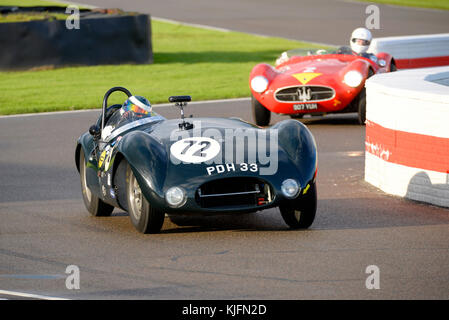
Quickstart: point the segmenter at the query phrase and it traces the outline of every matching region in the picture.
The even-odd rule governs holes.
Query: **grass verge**
[[[166,103],[170,95],[190,94],[193,101],[245,97],[249,96],[248,78],[250,71],[255,64],[263,62],[273,64],[277,56],[284,50],[301,47],[315,47],[309,44],[278,38],[261,37],[237,32],[223,32],[152,20],[152,32],[154,63],[147,65],[109,65],[85,67],[71,67],[33,71],[0,72],[0,114],[4,115],[35,112],[100,108],[103,94],[112,86],[123,86],[129,89],[133,94],[146,96],[152,103]],[[111,103],[121,103],[124,97],[118,94],[111,97]]]
[[[63,20],[67,19],[68,15],[64,14],[60,14],[44,12],[40,12],[38,13],[29,13],[25,14],[21,13],[13,13],[5,15],[0,15],[0,23],[23,22],[33,21],[40,20]]]
[[[447,0],[373,0],[359,0],[357,1],[385,4],[389,4],[401,6],[414,7],[428,8],[432,9],[449,10],[449,1]]]
[[[62,6],[66,7],[68,5],[64,3],[50,1],[40,0],[0,0],[0,6],[51,6]]]

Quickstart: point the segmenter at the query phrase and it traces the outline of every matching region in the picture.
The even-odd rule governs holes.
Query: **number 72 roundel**
[[[170,151],[171,155],[180,160],[187,163],[198,163],[205,162],[214,158],[220,151],[220,144],[215,140],[210,138],[204,137],[192,137],[180,140],[176,142],[170,147]]]

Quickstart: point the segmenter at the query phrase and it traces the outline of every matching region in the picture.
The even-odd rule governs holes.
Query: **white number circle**
[[[210,138],[204,137],[193,137],[191,138],[186,138],[178,141],[171,146],[170,151],[173,156],[178,159],[184,162],[191,163],[198,163],[205,162],[214,158],[220,151],[220,146],[218,142]]]

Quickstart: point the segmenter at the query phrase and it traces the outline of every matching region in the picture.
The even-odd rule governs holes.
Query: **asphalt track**
[[[0,117],[0,299],[42,299],[58,297],[72,299],[369,299],[449,299],[449,210],[386,195],[364,182],[364,127],[357,125],[355,115],[342,115],[302,120],[312,131],[318,144],[319,160],[318,187],[319,197],[317,217],[310,230],[291,232],[283,222],[277,209],[266,210],[256,214],[170,220],[166,218],[161,235],[142,235],[137,233],[124,212],[116,210],[111,218],[91,218],[84,208],[73,154],[76,138],[94,122],[99,112],[95,110],[22,116]],[[191,104],[186,113],[197,116],[236,116],[252,121],[248,99]],[[74,264],[80,269],[80,290],[66,289],[66,267]],[[372,264],[380,269],[380,289],[366,289],[367,269]],[[156,111],[170,119],[178,117],[178,110],[171,107],[156,107]],[[274,116],[272,123],[287,117]]]
[[[264,35],[336,45],[346,45],[353,30],[358,27],[363,26],[371,13],[367,14],[366,9],[370,3],[345,0],[208,0],[154,0],[150,1],[132,0],[123,1],[119,0],[77,0],[80,2],[101,7],[114,7],[148,13],[155,17],[170,19],[184,22]],[[379,9],[379,29],[372,30],[374,37],[442,33],[449,33],[449,11],[375,4]]]
[[[303,120],[312,131],[317,141],[319,154],[319,170],[318,179],[319,201],[317,219],[308,231],[290,231],[283,222],[277,209],[266,210],[256,214],[199,218],[180,218],[175,223],[166,218],[161,235],[142,235],[137,233],[124,212],[116,210],[111,218],[91,218],[84,208],[73,153],[76,138],[94,122],[99,112],[95,111],[89,111],[0,118],[0,174],[1,178],[0,197],[0,288],[7,291],[73,299],[395,299],[449,299],[449,247],[449,211],[385,195],[363,181],[364,153],[364,128],[356,124],[355,116],[349,115]],[[186,113],[198,116],[238,116],[251,121],[248,99],[227,102],[192,104]],[[77,265],[80,270],[80,290],[67,290],[65,284],[67,265]],[[368,290],[365,285],[368,265],[377,265],[380,270],[380,290]],[[178,109],[166,106],[155,109],[168,118],[178,118]],[[275,116],[273,122],[286,118]],[[10,300],[18,297],[5,295]]]

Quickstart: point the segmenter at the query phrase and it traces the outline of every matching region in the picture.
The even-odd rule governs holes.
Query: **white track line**
[[[154,20],[173,24],[177,24],[194,27],[210,30],[222,32],[231,32],[232,30],[224,28],[211,26],[199,24],[183,22],[175,20],[151,16],[151,19]]]
[[[86,112],[100,112],[101,108],[97,108],[95,109],[83,109],[79,110],[61,111],[34,113],[21,114],[7,115],[0,116],[0,119],[15,118],[22,117],[43,116],[63,114],[81,113]],[[249,101],[252,98],[246,97],[245,98],[223,99],[215,100],[211,100],[197,101],[191,102],[187,105],[197,105],[206,104],[223,103],[241,101]],[[153,105],[153,108],[164,108],[170,106],[175,106],[171,103],[166,103],[164,104],[157,104]]]
[[[329,47],[335,47],[335,45],[317,42],[314,42],[289,38],[278,36],[274,36],[255,33],[250,32],[246,32],[219,27],[193,23],[184,22],[176,20],[158,17],[152,16],[150,15],[152,20],[154,20],[169,23],[182,25],[200,28],[208,30],[212,30],[222,32],[238,32],[260,37],[267,37],[280,38],[293,41],[299,41],[309,43],[313,45]],[[53,0],[62,3],[69,5],[74,5],[87,8],[94,9],[99,7],[91,5],[86,5],[78,2],[58,0]]]
[[[251,32],[245,32],[241,31],[222,28],[199,24],[190,23],[169,19],[157,17],[152,16],[151,19],[157,21],[175,24],[183,25],[188,26],[210,30],[222,32],[237,32],[246,34],[258,37],[267,38],[278,38],[292,41],[296,41],[306,43],[317,46],[335,47],[335,45],[318,42],[314,42],[305,40],[301,40],[290,38],[278,36],[260,34]]]
[[[245,97],[243,98],[223,99],[213,100],[209,100],[199,101],[189,102],[188,105],[198,105],[205,104],[224,103],[230,102],[245,101],[250,101],[251,98],[249,97]],[[172,103],[166,103],[164,104],[157,104],[152,107],[157,108],[170,106],[174,106],[174,104]]]
[[[45,300],[70,300],[65,298],[57,297],[44,296],[42,295],[34,294],[19,292],[3,290],[0,290],[0,294],[12,296],[15,296],[27,298],[31,298]]]
[[[93,9],[98,8],[97,6],[85,4],[82,4],[78,2],[69,1],[57,0],[53,0],[51,1],[58,2],[64,4],[76,6],[89,9]]]

